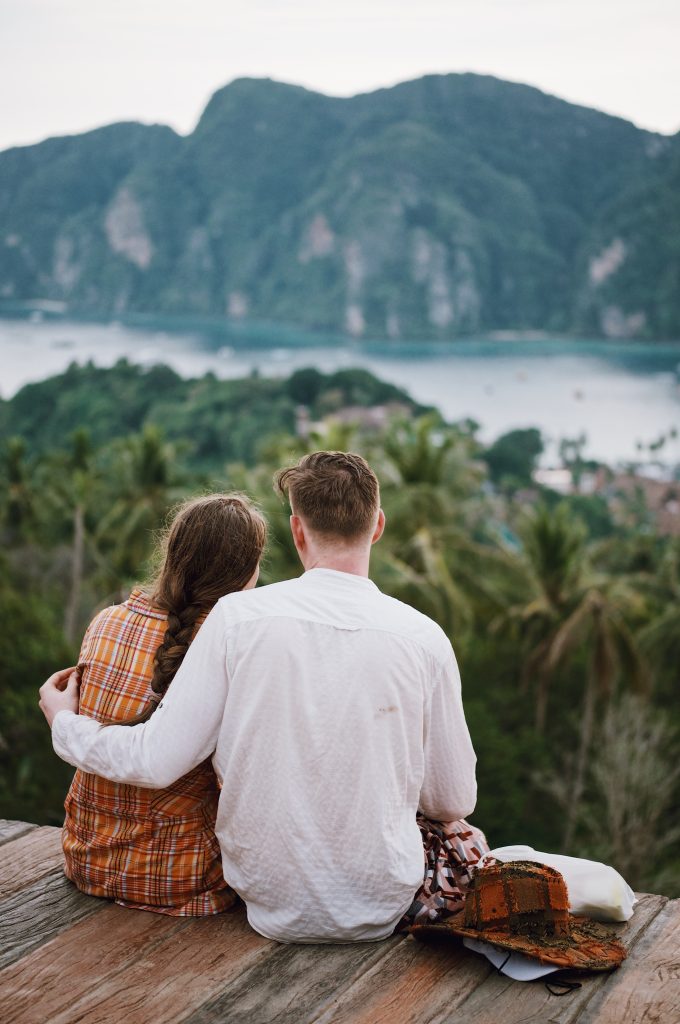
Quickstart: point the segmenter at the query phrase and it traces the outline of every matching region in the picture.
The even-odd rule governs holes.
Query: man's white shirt
[[[224,597],[207,617],[157,711],[146,724],[102,727],[91,719],[62,710],[53,720],[54,751],[74,766],[112,780],[153,788],[165,788],[210,755],[222,789],[216,825],[226,881],[244,898],[251,927],[269,938],[300,942],[374,940],[389,936],[423,880],[424,858],[416,811],[438,820],[456,820],[472,812],[476,800],[475,757],[462,709],[460,677],[451,645],[439,625],[410,607],[381,593],[368,578],[327,569],[312,569],[297,579]]]

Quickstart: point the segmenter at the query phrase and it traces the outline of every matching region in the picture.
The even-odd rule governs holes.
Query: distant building
[[[308,407],[301,405],[296,408],[296,435],[305,438],[309,437],[311,433],[323,434],[329,424],[334,422],[344,425],[355,426],[367,432],[379,432],[385,429],[392,420],[399,418],[411,418],[413,410],[407,405],[398,401],[384,404],[371,406],[348,406],[337,409],[320,421],[311,421]]]
[[[565,495],[573,493],[574,487],[574,482],[572,474],[569,469],[563,467],[561,468],[540,468],[535,470],[532,475],[534,482],[542,486],[547,487],[561,494]]]
[[[577,476],[566,467],[537,469],[532,476],[535,483],[564,495],[599,495],[605,499],[613,515],[620,522],[627,522],[636,515],[632,505],[637,502],[637,513],[648,514],[650,524],[662,535],[680,536],[680,482],[631,472],[626,473],[616,472],[603,465],[594,470],[584,470]],[[519,499],[521,492],[517,492],[514,498]]]
[[[646,508],[654,525],[659,533],[665,535],[680,536],[680,481],[665,481],[635,474],[613,474],[604,490],[605,496],[609,498],[612,510],[624,519],[631,500],[637,498]]]

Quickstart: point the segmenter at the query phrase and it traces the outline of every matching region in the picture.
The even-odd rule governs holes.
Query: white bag
[[[563,876],[568,892],[571,913],[592,918],[601,921],[626,921],[631,918],[636,898],[632,890],[618,872],[610,866],[585,859],[539,852],[528,846],[516,845],[491,850],[486,856],[504,862],[523,860],[539,862],[554,868]]]

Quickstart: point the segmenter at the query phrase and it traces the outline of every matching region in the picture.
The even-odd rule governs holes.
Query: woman
[[[85,635],[79,659],[81,712],[105,724],[133,724],[150,717],[170,684],[202,620],[223,594],[255,587],[267,529],[262,515],[242,496],[216,494],[188,501],[178,508],[163,542],[161,568],[147,592],[136,588],[125,603],[105,609],[94,618]],[[115,783],[77,770],[67,796],[63,840],[66,874],[84,893],[111,898],[125,906],[174,915],[211,915],[230,907],[237,897],[224,880],[218,843],[213,833],[220,787],[208,759],[168,788],[159,791]],[[195,681],[199,701],[201,681]]]

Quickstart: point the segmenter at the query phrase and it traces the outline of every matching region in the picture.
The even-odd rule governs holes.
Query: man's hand
[[[39,706],[46,718],[50,729],[57,713],[62,710],[68,710],[78,714],[79,696],[79,676],[76,666],[68,668],[55,673],[49,677],[39,690],[40,699]]]

